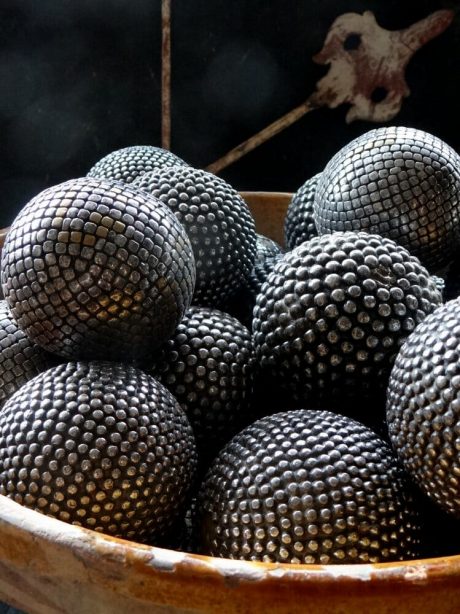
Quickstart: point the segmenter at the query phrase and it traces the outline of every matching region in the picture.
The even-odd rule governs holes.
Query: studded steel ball
[[[202,485],[198,499],[198,527],[203,551],[214,556],[269,562],[298,563],[349,563],[380,562],[410,558],[418,554],[419,528],[417,515],[403,474],[389,446],[371,431],[359,423],[328,411],[299,410],[280,413],[261,419],[235,436],[214,461]]]
[[[393,447],[408,472],[424,492],[446,511],[460,518],[460,460],[459,456],[460,440],[460,300],[454,300],[447,303],[428,316],[409,337],[398,355],[391,375],[388,389],[387,418],[389,433]]]
[[[52,366],[52,359],[46,352],[28,338],[23,331],[19,329],[8,308],[5,301],[1,299],[0,304],[0,409],[12,394],[28,381],[43,371]]]
[[[222,445],[228,441],[242,426],[250,422],[250,414],[255,362],[251,334],[237,319],[216,309],[191,307],[186,313],[171,339],[165,344],[151,371],[170,391],[177,399],[188,416],[194,431],[200,455],[204,462],[213,458]]]
[[[195,277],[195,266],[190,242],[183,228],[169,209],[150,195],[145,195],[117,182],[86,178],[80,178],[49,188],[30,201],[15,220],[7,237],[2,255],[2,284],[6,299],[19,326],[35,342],[47,350],[70,359],[110,358],[130,361],[148,357],[171,335],[191,302]]]
[[[136,187],[149,192],[170,207],[184,227],[191,241],[196,262],[197,278],[193,303],[199,305],[225,309],[227,299],[235,294],[249,276],[253,266],[256,252],[256,237],[254,221],[247,205],[238,193],[226,182],[210,173],[189,167],[177,166],[146,174],[135,181]]]
[[[305,401],[324,394],[328,403],[333,399],[342,400],[348,395],[357,399],[367,390],[374,396],[386,386],[394,359],[402,342],[415,327],[441,303],[441,296],[429,274],[416,258],[394,242],[377,235],[349,232],[313,238],[286,254],[270,274],[258,297],[254,312],[253,329],[256,355],[267,380],[274,382],[296,401]],[[369,411],[373,412],[373,405],[369,403]]]
[[[0,412],[0,493],[27,507],[67,522],[119,537],[141,540],[148,536],[164,534],[176,519],[194,477],[196,458],[194,437],[187,418],[175,399],[159,382],[136,368],[118,363],[98,362],[64,364],[44,372],[26,384],[8,400]]]
[[[236,294],[227,301],[226,306],[227,312],[239,319],[242,323],[252,329],[252,325],[253,311],[258,293],[276,264],[281,258],[284,252],[280,246],[270,238],[257,234],[256,237],[256,253],[254,265],[250,274],[244,284]]]
[[[268,258],[282,254],[284,251],[278,243],[272,239],[266,236],[261,234],[256,234],[256,252],[254,264],[255,266],[262,263]]]
[[[171,152],[162,148],[148,145],[143,145],[139,146],[132,146],[111,152],[96,163],[87,174],[87,177],[118,180],[124,183],[131,183],[139,176],[147,172],[164,167],[176,165],[187,165],[187,163]]]
[[[322,173],[315,196],[314,217],[319,234],[341,231],[364,231],[381,235],[393,239],[419,258],[433,273],[448,264],[460,243],[460,159],[457,153],[440,139],[420,130],[402,127],[383,127],[369,132],[352,141],[334,156]]]
[[[287,210],[284,225],[284,231],[286,247],[290,250],[292,250],[303,242],[317,236],[317,232],[314,220],[314,203],[316,190],[321,174],[320,172],[308,180],[301,186],[293,196]]]
[[[445,298],[446,286],[446,282],[444,278],[436,275],[432,275],[432,279],[440,293],[443,298],[444,300]]]
[[[282,257],[284,252],[276,242],[262,235],[257,235],[256,252],[256,256],[253,268],[248,278],[247,278],[241,291],[236,297],[242,307],[249,311],[249,316],[248,321],[252,326],[252,314],[256,299],[260,291],[268,276],[272,271],[275,265]]]

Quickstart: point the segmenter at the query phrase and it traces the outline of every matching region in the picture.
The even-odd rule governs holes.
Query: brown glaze
[[[276,241],[283,246],[284,244],[284,220],[287,208],[291,200],[293,195],[289,193],[255,192],[240,192],[243,198],[251,209],[256,225],[257,232],[269,237]]]
[[[452,613],[460,609],[460,556],[412,562],[376,565],[318,566],[283,565],[239,562],[185,554],[115,539],[52,519],[22,507],[6,498],[0,496],[0,597],[32,613],[59,613],[92,614],[98,612],[128,612],[132,613],[163,612],[179,613],[196,612],[232,614],[266,612],[288,613],[306,610],[317,613],[421,613],[425,612]]]
[[[0,598],[33,614],[113,614],[117,613],[144,614],[185,614],[194,612],[230,614],[239,614],[312,612],[316,614],[354,614],[358,612],[377,614],[449,614],[460,610],[460,556],[387,564],[309,566],[253,563],[210,558],[141,545],[117,539],[61,522],[25,508],[0,495]],[[290,198],[290,194],[245,193],[244,197],[254,213],[258,231],[282,242],[282,221]]]

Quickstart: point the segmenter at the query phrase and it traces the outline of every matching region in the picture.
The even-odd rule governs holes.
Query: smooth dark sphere
[[[87,174],[87,177],[118,180],[124,183],[131,183],[139,176],[156,169],[176,165],[187,165],[187,163],[177,156],[169,151],[158,147],[147,145],[142,145],[138,146],[132,146],[111,152],[96,163]]]
[[[164,535],[178,516],[194,477],[196,462],[195,440],[188,419],[173,396],[155,379],[130,366],[105,362],[68,363],[46,371],[27,383],[8,401],[0,412],[0,493],[27,507],[58,519],[119,537],[139,540]]]
[[[254,221],[249,208],[241,197],[228,183],[212,174],[205,171],[182,166],[177,166],[145,174],[134,182],[135,186],[152,194],[170,208],[184,227],[192,244],[196,263],[197,277],[193,304],[225,309],[227,300],[241,288],[251,273],[256,253],[256,235]]]
[[[407,340],[397,357],[390,379],[388,390],[387,417],[390,438],[395,451],[408,472],[421,489],[427,495],[446,511],[460,518],[460,351],[460,300],[455,300],[447,303],[428,316]]]
[[[212,465],[202,485],[198,500],[198,527],[203,552],[214,556],[268,562],[325,564],[334,563],[369,563],[408,559],[417,555],[419,546],[419,521],[403,474],[389,446],[374,433],[359,423],[328,411],[296,410],[263,418],[241,432],[223,449]]]
[[[151,371],[154,376],[166,386],[179,402],[186,413],[193,428],[201,458],[205,461],[211,460],[223,444],[227,442],[242,426],[250,423],[250,409],[252,397],[255,362],[251,334],[238,320],[225,313],[215,309],[192,307],[186,313],[171,339],[165,344]]]
[[[370,131],[354,140],[337,153],[326,166],[317,187],[314,209],[315,222],[319,235],[339,231],[364,231],[381,235],[394,240],[420,259],[430,271],[435,272],[449,263],[460,244],[460,159],[457,153],[440,139],[420,130],[402,127],[384,127]]]
[[[153,197],[116,182],[82,177],[45,190],[29,202],[15,220],[8,234],[2,254],[2,283],[6,300],[20,328],[35,342],[45,349],[69,359],[106,359],[133,361],[150,356],[173,332],[191,302],[195,278],[195,266],[190,242],[184,230],[170,210]]]
[[[284,225],[285,242],[288,249],[292,250],[303,242],[312,238],[318,235],[314,219],[314,203],[317,186],[321,176],[321,172],[308,180],[301,186],[293,196],[287,210]]]
[[[385,389],[394,360],[401,344],[420,322],[441,303],[441,296],[427,270],[403,248],[392,241],[376,235],[349,232],[316,237],[285,254],[269,276],[258,297],[254,313],[253,328],[256,356],[267,380],[273,382],[296,401],[305,401],[323,395],[327,403],[350,396],[359,399],[366,390],[374,396]],[[371,402],[369,412],[374,410]]]
[[[23,331],[19,329],[8,308],[4,300],[0,302],[0,409],[8,398],[14,394],[22,385],[43,371],[51,367],[52,363],[51,357],[41,348],[30,340]]]

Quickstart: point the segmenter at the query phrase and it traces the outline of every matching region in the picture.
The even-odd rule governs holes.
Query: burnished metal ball
[[[216,556],[267,562],[298,563],[361,563],[400,560],[417,556],[419,546],[419,522],[406,480],[389,446],[374,433],[359,423],[328,411],[297,410],[277,414],[259,420],[234,437],[212,464],[202,485],[198,499],[198,526],[203,552]]]
[[[387,401],[387,418],[389,433],[393,447],[409,474],[424,492],[446,511],[460,518],[460,460],[459,456],[460,438],[460,300],[454,300],[447,303],[428,316],[409,337],[398,354],[389,382]]]
[[[254,264],[251,272],[244,284],[236,294],[227,301],[226,306],[226,310],[251,329],[252,325],[253,311],[258,293],[276,264],[281,258],[284,252],[278,243],[263,235],[256,234],[256,254]]]
[[[317,232],[314,217],[314,203],[317,186],[322,173],[319,173],[308,180],[295,192],[289,205],[286,214],[284,225],[284,231],[286,247],[290,250],[292,250],[303,242],[317,236]]]
[[[256,355],[268,381],[272,381],[296,401],[305,401],[320,396],[341,402],[347,395],[357,399],[366,391],[376,394],[385,389],[393,362],[401,344],[420,322],[441,303],[441,296],[429,274],[416,258],[394,242],[377,235],[350,232],[332,234],[314,238],[286,254],[275,266],[258,296],[254,311],[253,330]],[[370,403],[367,408],[372,413],[376,406]]]
[[[241,427],[251,421],[251,407],[255,361],[250,331],[235,318],[216,309],[191,307],[187,312],[173,335],[163,347],[151,370],[152,374],[167,387],[179,402],[186,413],[194,430],[200,455],[204,462],[213,458],[223,443],[227,442]]]
[[[256,255],[254,265],[250,274],[246,280],[239,299],[241,304],[245,306],[245,308],[250,310],[251,316],[250,321],[252,324],[252,313],[258,293],[259,293],[269,274],[273,269],[275,265],[282,257],[284,252],[280,246],[274,241],[262,235],[257,234]]]
[[[319,234],[341,231],[364,231],[381,235],[393,239],[419,258],[433,272],[449,263],[460,243],[460,159],[457,153],[442,140],[423,131],[404,127],[383,127],[369,132],[352,141],[333,157],[322,174],[317,188],[314,209],[315,221]]]
[[[145,174],[134,182],[135,186],[152,194],[169,207],[183,225],[191,241],[196,262],[197,276],[194,298],[194,304],[225,309],[226,301],[238,291],[250,274],[254,263],[256,248],[256,237],[254,221],[248,207],[242,198],[228,183],[212,174],[198,169],[176,166]]]
[[[187,418],[174,397],[155,379],[136,368],[122,364],[105,362],[64,364],[44,372],[26,384],[8,400],[0,412],[0,493],[27,507],[67,522],[119,537],[140,540],[164,534],[176,519],[193,479],[196,465],[196,451],[193,433]]]
[[[444,299],[445,299],[446,285],[446,280],[442,277],[436,275],[432,275],[432,279],[440,293],[443,298]]]
[[[176,155],[169,151],[159,147],[147,145],[141,145],[139,146],[132,146],[111,152],[96,163],[87,174],[87,177],[118,180],[124,183],[131,183],[139,176],[147,172],[164,167],[176,165],[186,165],[188,164]]]
[[[0,408],[5,403],[7,399],[29,380],[52,366],[52,359],[44,350],[30,340],[23,331],[19,329],[4,300],[0,300]]]
[[[15,220],[8,234],[2,254],[2,284],[6,299],[19,326],[35,342],[47,350],[69,359],[109,358],[130,361],[148,357],[171,335],[191,302],[195,278],[195,265],[190,242],[184,230],[170,210],[153,197],[116,182],[81,177],[45,190],[29,202]]]
[[[280,255],[285,252],[282,248],[277,242],[270,238],[266,236],[261,234],[256,234],[256,253],[255,257],[254,266],[255,267],[259,264],[263,264],[267,258]]]

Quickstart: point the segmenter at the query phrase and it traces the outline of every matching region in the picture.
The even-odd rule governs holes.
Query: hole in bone
[[[343,46],[345,50],[350,51],[358,49],[361,44],[361,34],[357,33],[350,33],[344,41]]]
[[[377,103],[382,102],[386,98],[388,94],[388,90],[387,88],[382,86],[377,86],[373,91],[371,95],[371,98],[372,102]]]

